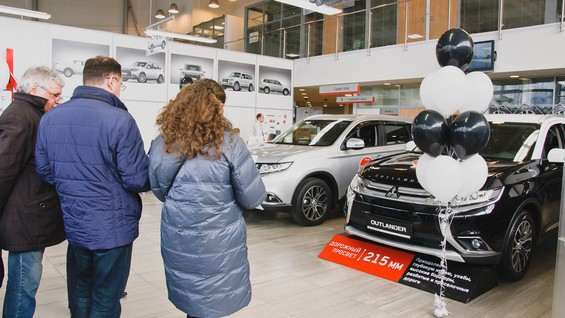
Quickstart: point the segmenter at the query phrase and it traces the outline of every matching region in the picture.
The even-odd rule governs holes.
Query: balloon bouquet
[[[478,153],[487,145],[490,135],[490,128],[486,118],[481,114],[489,107],[493,94],[493,86],[489,77],[481,72],[464,73],[473,58],[473,40],[465,30],[455,28],[447,31],[440,37],[436,46],[436,56],[441,68],[437,71],[426,76],[422,82],[420,89],[420,97],[426,109],[418,114],[413,121],[412,133],[415,144],[425,153],[419,158],[416,169],[417,178],[422,187],[435,197],[439,206],[438,221],[443,234],[449,227],[453,216],[452,208],[455,197],[467,198],[482,188],[488,175],[487,163]],[[443,251],[440,264],[440,293],[435,295],[434,304],[437,308],[433,311],[436,317],[449,316],[444,301],[444,280],[447,269],[447,263],[445,258],[446,238],[444,237],[441,245]]]

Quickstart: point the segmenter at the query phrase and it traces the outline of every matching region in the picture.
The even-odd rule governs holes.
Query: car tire
[[[154,46],[152,43],[149,47],[149,51],[152,52],[154,51]]]
[[[161,44],[161,48],[164,49],[165,49],[166,43],[164,40]]]
[[[291,94],[290,93],[288,89],[284,89],[283,91],[283,95],[287,96],[287,95]]]
[[[131,78],[129,77],[122,77],[122,81],[125,82],[126,82]]]
[[[163,83],[164,79],[162,75],[158,75],[160,76],[157,78],[157,83],[159,84]]]
[[[72,69],[69,68],[65,68],[63,72],[63,74],[67,77],[71,77],[73,74],[74,73]]]
[[[265,94],[269,94],[270,92],[270,88],[269,87],[265,87],[264,90],[264,92]]]
[[[146,74],[142,72],[142,73],[139,74],[137,80],[139,81],[137,82],[144,83],[148,80],[147,79]]]
[[[513,218],[503,243],[503,253],[501,261],[498,267],[499,272],[507,281],[519,281],[526,273],[531,261],[531,257],[535,242],[535,222],[530,213],[526,210],[522,210]]]
[[[332,199],[332,195],[330,187],[323,180],[315,178],[308,178],[300,184],[292,203],[292,218],[297,223],[304,226],[315,226],[321,224],[325,219],[330,209]]]
[[[248,88],[249,93],[250,92],[253,92],[254,91],[254,87],[253,84],[250,84]]]
[[[240,91],[241,89],[239,82],[235,82],[233,85],[233,90],[236,91]]]

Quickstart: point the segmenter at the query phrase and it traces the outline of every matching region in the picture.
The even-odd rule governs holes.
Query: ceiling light
[[[152,36],[161,36],[170,38],[174,38],[186,40],[190,41],[206,43],[210,44],[217,43],[217,40],[215,39],[184,34],[170,32],[166,31],[158,30],[152,30],[150,29],[145,31],[146,34]]]
[[[179,12],[178,5],[177,7],[176,3],[172,3],[169,8],[168,12],[172,14],[178,14]]]
[[[210,0],[208,6],[208,7],[213,8],[219,8],[219,4],[218,0]]]
[[[37,11],[18,8],[7,6],[0,5],[0,13],[15,15],[23,17],[27,17],[41,19],[50,19],[51,15],[51,14],[43,12]]]
[[[162,9],[158,9],[155,15],[155,18],[159,19],[163,19],[165,18],[165,14],[163,10]]]
[[[510,78],[518,78],[521,76],[517,75],[510,75]]]
[[[382,85],[389,86],[392,84],[387,82]]]
[[[317,12],[328,15],[333,15],[338,14],[342,12],[342,10],[340,9],[325,5],[319,5],[319,6],[314,3],[313,3],[308,0],[276,0],[276,1],[293,6],[298,7],[312,11]]]
[[[300,89],[298,90],[302,92],[306,90],[304,88],[300,88]]]
[[[174,19],[174,15],[172,15],[168,17],[150,25],[146,27],[146,30],[151,29],[158,26],[163,24],[169,21]]]
[[[423,36],[419,34],[411,34],[407,36],[409,40],[410,39],[418,39],[423,38]]]
[[[307,95],[307,93],[303,92],[302,91],[301,95]]]

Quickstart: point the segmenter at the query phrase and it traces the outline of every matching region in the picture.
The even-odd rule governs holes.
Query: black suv
[[[565,117],[552,115],[486,115],[491,131],[489,143],[479,154],[487,161],[489,173],[487,181],[481,190],[465,198],[457,197],[451,204],[454,214],[451,225],[442,233],[438,220],[438,201],[418,184],[415,170],[420,153],[409,152],[373,161],[360,168],[349,187],[346,203],[346,232],[375,242],[416,252],[440,257],[442,253],[440,244],[445,235],[447,241],[446,258],[450,261],[479,264],[496,264],[502,276],[511,281],[519,280],[524,276],[529,266],[533,249],[538,241],[557,231],[559,221],[563,163],[552,163],[547,160],[548,150],[565,147]]]

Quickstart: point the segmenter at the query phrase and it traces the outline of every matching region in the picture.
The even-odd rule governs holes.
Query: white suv
[[[248,89],[251,93],[254,89],[253,81],[253,77],[251,74],[243,72],[232,72],[229,76],[221,79],[221,84],[224,89],[231,88],[235,91],[240,91],[242,87]]]
[[[346,194],[347,187],[363,162],[404,151],[405,143],[411,140],[410,128],[412,120],[389,115],[316,115],[311,116],[296,124],[269,143],[250,147],[250,150],[267,189],[267,199],[260,205],[263,210],[283,211],[290,210],[294,221],[305,226],[320,225],[331,210],[335,210]]]
[[[264,79],[260,82],[259,86],[259,90],[265,93],[265,94],[269,94],[271,92],[276,92],[281,93],[286,96],[290,94],[290,90],[289,88],[282,85],[280,81],[272,79]]]
[[[155,80],[159,84],[163,83],[164,79],[164,72],[162,68],[158,63],[149,61],[137,61],[126,67],[122,68],[122,77],[124,82],[130,79],[137,79],[137,81],[141,83],[145,83],[149,80]]]

